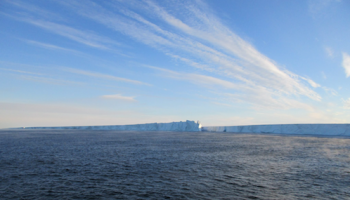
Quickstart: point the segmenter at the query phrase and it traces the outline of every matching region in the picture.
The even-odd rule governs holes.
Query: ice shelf
[[[138,124],[130,125],[119,125],[97,126],[72,126],[50,127],[28,127],[14,128],[17,129],[68,129],[91,130],[105,130],[128,131],[166,131],[189,132],[197,132],[201,131],[206,132],[220,132],[243,133],[263,133],[284,134],[307,135],[317,135],[340,136],[350,136],[350,124],[287,124],[265,125],[255,125],[233,126],[204,126],[203,128],[199,121],[196,122],[194,121],[187,120],[183,122],[159,123]]]
[[[186,120],[185,122],[179,121],[181,122],[161,123],[149,123],[145,124],[125,125],[119,125],[97,126],[72,126],[50,127],[27,127],[15,128],[18,129],[54,129],[56,130],[67,129],[92,130],[107,130],[128,131],[177,131],[190,132],[197,131],[195,132],[201,131],[201,125],[199,121],[195,122],[196,121],[192,121]]]
[[[221,132],[244,133],[265,133],[286,134],[295,134],[304,135],[302,134],[311,135],[319,135],[342,136],[350,136],[350,124],[280,124],[278,125],[257,125],[235,126],[212,126],[202,127],[201,131],[214,132]]]

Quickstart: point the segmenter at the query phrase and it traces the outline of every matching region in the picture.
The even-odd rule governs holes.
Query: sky
[[[0,128],[39,126],[110,125],[197,120],[204,126],[266,124],[325,123],[350,123],[350,33],[350,1],[340,0],[314,0],[302,1],[286,0],[252,1],[240,0],[182,0],[95,0],[65,0],[0,0]]]

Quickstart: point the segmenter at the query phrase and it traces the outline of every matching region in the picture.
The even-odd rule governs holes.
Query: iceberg
[[[179,121],[181,122],[161,123],[149,123],[145,124],[123,125],[118,125],[96,126],[72,126],[50,127],[27,127],[15,128],[18,129],[44,129],[65,130],[71,129],[86,130],[106,130],[127,131],[167,131],[188,132],[197,132],[201,131],[201,127],[202,127],[199,121],[195,122],[195,121],[186,120],[185,122]]]
[[[201,131],[210,132],[222,132],[243,133],[263,133],[286,134],[309,135],[316,135],[339,136],[350,136],[350,124],[279,124],[275,125],[256,125],[234,126],[212,126],[202,127]]]

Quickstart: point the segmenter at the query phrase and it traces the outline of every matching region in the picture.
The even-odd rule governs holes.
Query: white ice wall
[[[56,129],[54,130],[61,129],[70,129],[91,130],[108,130],[129,131],[182,131],[186,132],[201,131],[201,125],[199,121],[196,122],[187,120],[188,121],[182,122],[160,123],[139,124],[131,125],[121,125],[99,126],[74,126],[52,127],[24,127],[19,129]]]
[[[139,124],[131,125],[122,125],[100,126],[77,126],[55,127],[27,127],[24,129],[69,129],[92,130],[106,130],[129,131],[169,131],[190,132],[195,131],[222,132],[245,133],[264,133],[287,134],[295,134],[322,135],[345,136],[350,136],[350,124],[292,124],[270,125],[260,125],[238,126],[226,126],[206,127],[202,127],[199,121],[196,122],[188,120],[184,122],[160,123]]]
[[[280,125],[259,125],[237,126],[229,126],[207,127],[202,127],[202,131],[215,132],[224,132],[245,133],[265,133],[288,134],[301,134],[322,135],[345,136],[350,136],[350,124],[282,124]]]

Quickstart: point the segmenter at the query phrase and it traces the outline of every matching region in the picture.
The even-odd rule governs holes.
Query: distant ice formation
[[[51,127],[27,127],[15,128],[18,129],[55,129],[57,130],[62,129],[95,130],[105,130],[128,131],[166,131],[189,132],[197,132],[201,131],[206,132],[220,132],[243,133],[263,133],[284,134],[307,135],[316,135],[339,136],[350,136],[350,124],[288,124],[266,125],[257,125],[235,126],[208,126],[202,127],[199,121],[198,122],[186,120],[185,122],[157,123],[140,124],[130,125],[120,125],[98,126],[73,126]]]
[[[17,128],[20,129],[59,129],[69,129],[90,130],[107,130],[128,131],[169,131],[196,132],[201,131],[201,125],[199,121],[195,122],[196,121],[192,121],[186,120],[185,122],[179,121],[181,122],[161,123],[150,123],[146,124],[124,125],[120,125],[98,126],[73,126],[51,127],[27,127]]]
[[[279,125],[258,125],[236,126],[222,126],[202,127],[202,131],[215,132],[221,132],[244,133],[265,133],[286,134],[297,134],[301,135],[305,134],[310,135],[318,135],[341,136],[350,136],[350,124],[281,124]]]

